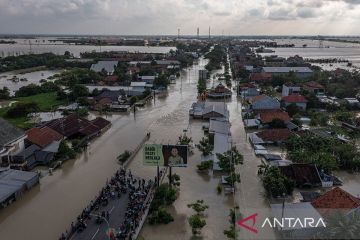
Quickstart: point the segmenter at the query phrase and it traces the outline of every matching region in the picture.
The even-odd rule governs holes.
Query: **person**
[[[169,158],[168,159],[168,165],[171,166],[181,165],[185,163],[184,162],[183,158],[179,155],[178,149],[174,147],[174,148],[171,149],[171,154]]]

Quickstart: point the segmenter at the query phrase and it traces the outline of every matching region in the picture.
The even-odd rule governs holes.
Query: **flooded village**
[[[356,59],[352,66],[339,66],[330,61],[319,64],[307,58],[308,50],[338,51],[337,46],[325,47],[309,44],[305,47],[303,41],[316,42],[320,40],[257,40],[234,37],[208,37],[169,38],[164,41],[146,40],[151,44],[144,47],[144,41],[130,43],[138,46],[114,46],[102,39],[102,50],[92,51],[92,39],[67,48],[65,44],[57,45],[53,51],[0,57],[0,239],[7,239],[86,239],[283,239],[335,239],[353,234],[338,227],[330,213],[340,210],[348,225],[359,223],[356,213],[360,211],[360,159],[359,144],[360,118],[359,74]],[[187,167],[145,166],[143,149],[146,144],[186,146]],[[327,226],[291,226],[261,225],[265,219],[280,219],[285,217],[323,219]],[[280,55],[284,51],[295,51],[294,55]],[[255,213],[258,218],[257,224],[250,222]],[[21,50],[27,44],[18,39]]]

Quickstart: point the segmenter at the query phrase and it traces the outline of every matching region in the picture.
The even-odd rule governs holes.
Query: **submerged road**
[[[196,88],[198,76],[198,66],[193,66],[192,68],[182,72],[176,84],[169,87],[169,96],[157,99],[155,103],[151,102],[145,107],[140,109],[135,114],[116,114],[105,117],[112,122],[112,127],[100,137],[94,140],[86,151],[75,160],[66,161],[60,169],[55,171],[53,175],[42,178],[39,185],[28,192],[19,201],[0,211],[0,240],[24,240],[45,240],[58,239],[63,231],[68,228],[70,223],[77,217],[119,167],[115,158],[126,150],[132,150],[143,139],[144,133],[151,132],[152,142],[163,143],[175,143],[182,130],[188,126],[188,109],[196,98]],[[142,166],[140,157],[129,166],[136,171],[135,175],[147,179],[154,178],[157,169]]]

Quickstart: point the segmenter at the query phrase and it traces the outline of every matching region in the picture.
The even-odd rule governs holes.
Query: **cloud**
[[[0,33],[6,33],[10,32],[21,33],[78,33],[103,34],[107,33],[116,34],[177,34],[177,28],[181,28],[181,32],[185,34],[196,33],[196,28],[207,29],[210,25],[214,34],[221,34],[222,30],[230,32],[240,31],[245,34],[260,31],[264,34],[270,33],[275,23],[279,32],[290,33],[296,30],[298,25],[310,32],[315,32],[314,23],[322,23],[329,27],[320,29],[332,31],[337,30],[330,27],[335,22],[355,25],[348,31],[360,31],[354,27],[360,23],[358,14],[360,6],[360,0],[230,0],[107,0],[0,0]]]

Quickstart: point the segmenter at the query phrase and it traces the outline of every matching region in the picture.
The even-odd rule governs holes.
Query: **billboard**
[[[150,144],[146,144],[143,149],[143,161],[144,165],[149,166],[161,166],[182,167],[187,167],[188,149],[188,145],[172,145]]]

